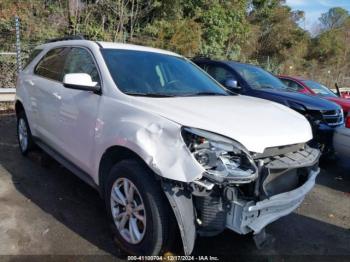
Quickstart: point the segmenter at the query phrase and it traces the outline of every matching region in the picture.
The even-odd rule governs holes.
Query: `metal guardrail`
[[[13,102],[15,100],[15,96],[16,90],[15,88],[0,88],[0,102]]]
[[[0,55],[16,55],[16,53],[14,52],[0,52]]]

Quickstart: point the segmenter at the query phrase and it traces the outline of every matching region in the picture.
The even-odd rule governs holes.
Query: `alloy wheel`
[[[113,219],[118,231],[125,241],[131,244],[137,244],[141,242],[145,235],[146,229],[146,213],[145,209],[144,202],[138,190],[132,181],[126,178],[118,178],[114,183],[112,187],[110,200]]]
[[[22,118],[19,119],[18,128],[18,134],[20,145],[22,151],[26,151],[28,147],[28,132],[26,124],[24,119]]]

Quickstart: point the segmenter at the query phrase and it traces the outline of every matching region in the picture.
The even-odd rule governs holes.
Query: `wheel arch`
[[[25,113],[25,110],[23,104],[20,100],[16,100],[15,105],[15,112],[17,117],[19,113],[24,111]]]
[[[177,190],[178,187],[172,188],[171,183],[163,181],[162,183],[162,178],[156,174],[154,172],[139,155],[127,147],[117,145],[109,147],[102,156],[100,161],[98,174],[100,195],[103,197],[105,196],[105,185],[109,174],[114,165],[123,160],[128,159],[135,159],[154,174],[154,178],[159,181],[159,186],[161,187],[168,204],[177,223],[177,229],[181,238],[185,254],[190,254],[193,249],[196,237],[196,233],[194,221],[195,217],[194,213],[192,198],[182,192],[176,192],[181,196],[179,197],[175,196],[173,190]],[[185,215],[190,219],[183,219]]]
[[[148,165],[145,162],[139,155],[132,150],[126,147],[118,145],[115,145],[110,147],[106,150],[105,151],[101,158],[99,165],[98,172],[98,182],[101,196],[104,196],[104,191],[105,183],[110,171],[114,165],[123,160],[128,159],[134,159],[141,163],[147,168],[149,169]],[[154,174],[153,170],[152,173]],[[154,176],[157,177],[157,175]]]

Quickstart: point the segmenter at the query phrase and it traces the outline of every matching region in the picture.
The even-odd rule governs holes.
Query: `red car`
[[[284,83],[286,85],[293,90],[301,93],[320,96],[321,97],[334,102],[341,106],[343,108],[344,114],[346,120],[345,123],[346,127],[350,128],[350,100],[348,99],[342,98],[338,96],[327,87],[319,83],[312,80],[308,80],[300,77],[294,77],[281,75],[277,77],[279,77]]]
[[[350,99],[350,92],[348,91],[343,91],[345,92],[341,92],[342,97],[348,99]]]

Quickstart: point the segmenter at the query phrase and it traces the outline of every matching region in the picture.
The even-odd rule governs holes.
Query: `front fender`
[[[192,252],[194,247],[196,236],[195,216],[193,202],[191,194],[185,190],[173,185],[169,182],[163,182],[163,189],[167,197],[175,215],[177,221],[181,236],[185,255],[190,255]]]
[[[97,142],[97,151],[99,156],[95,159],[100,159],[106,150],[112,146],[121,146],[129,149],[139,156],[149,167],[153,171],[161,177],[183,182],[190,182],[201,177],[203,172],[203,168],[193,157],[184,142],[181,135],[181,126],[178,124],[162,117],[129,107],[113,111],[113,116],[109,116],[110,112],[100,113],[105,120],[98,120],[101,122],[96,129],[95,137]],[[98,174],[98,169],[99,163],[95,163],[96,174]],[[116,121],[107,121],[107,119],[116,119]]]

